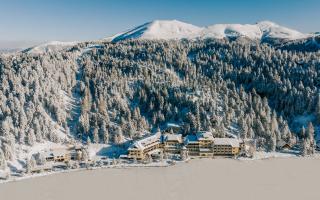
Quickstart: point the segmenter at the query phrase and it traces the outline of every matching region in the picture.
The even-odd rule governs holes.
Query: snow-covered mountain
[[[309,34],[304,34],[297,31],[279,25],[275,23],[269,21],[265,21],[259,22],[255,24],[218,24],[205,27],[200,27],[190,24],[182,22],[175,20],[157,20],[152,22],[146,23],[122,33],[115,35],[111,40],[115,42],[128,39],[138,39],[157,40],[162,39],[166,40],[171,39],[191,39],[214,38],[219,39],[226,38],[245,37],[250,39],[267,40],[274,39],[289,40],[293,40],[306,38],[310,36]]]
[[[137,38],[146,39],[180,39],[184,38],[191,39],[196,37],[200,34],[199,33],[204,29],[199,27],[189,24],[175,20],[157,20],[155,21],[146,23],[120,34],[113,38],[113,41],[117,41],[127,39],[139,39]]]
[[[117,42],[130,39],[159,40],[171,40],[190,39],[188,40],[215,38],[213,39],[233,38],[247,38],[253,40],[259,40],[262,42],[267,42],[274,45],[274,46],[286,48],[290,43],[290,50],[292,45],[291,42],[299,41],[298,44],[294,46],[295,49],[303,48],[309,48],[310,45],[310,41],[313,41],[315,37],[319,36],[319,32],[309,34],[305,34],[295,30],[293,30],[269,21],[262,21],[255,24],[217,24],[204,27],[200,27],[176,20],[154,20],[156,21],[149,22],[128,30],[103,39],[98,41],[92,41],[93,43],[108,42]],[[53,41],[29,48],[22,51],[23,53],[40,54],[66,50],[80,43],[78,42],[65,42]],[[314,45],[316,49],[318,49],[318,45]]]

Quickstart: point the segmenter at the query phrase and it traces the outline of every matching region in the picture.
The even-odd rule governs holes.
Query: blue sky
[[[207,0],[197,0],[192,1],[184,0],[158,0],[156,1],[138,0],[28,0],[0,0],[0,42],[4,43],[21,42],[40,42],[52,40],[66,41],[99,39],[113,34],[154,19],[175,19],[201,26],[209,25],[217,23],[253,23],[263,20],[270,20],[285,26],[296,29],[302,32],[311,32],[320,31],[320,0],[225,0],[221,1]]]

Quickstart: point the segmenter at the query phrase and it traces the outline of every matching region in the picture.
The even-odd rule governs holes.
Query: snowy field
[[[291,157],[293,158],[278,158],[259,160],[210,159],[195,159],[186,164],[182,163],[169,167],[127,168],[99,169],[56,174],[55,175],[28,179],[16,182],[11,182],[4,184],[0,184],[0,193],[1,199],[15,200],[26,199],[38,200],[89,199],[128,199],[177,200],[181,199],[185,200],[204,199],[228,199],[249,200],[257,199],[261,200],[280,199],[320,199],[320,194],[318,191],[318,181],[320,178],[319,170],[320,162],[320,157],[306,158]]]

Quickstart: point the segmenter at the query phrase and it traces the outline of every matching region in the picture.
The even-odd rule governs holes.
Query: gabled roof
[[[278,148],[281,148],[286,145],[292,146],[290,144],[282,140],[278,141],[276,145]]]

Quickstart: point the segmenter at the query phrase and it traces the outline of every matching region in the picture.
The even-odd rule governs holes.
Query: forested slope
[[[18,158],[20,146],[30,146],[45,141],[57,143],[69,143],[75,140],[81,142],[120,144],[127,140],[139,138],[146,132],[153,132],[164,127],[167,122],[181,124],[183,135],[192,134],[198,130],[211,130],[218,138],[230,132],[242,138],[257,138],[259,148],[274,152],[277,141],[284,140],[292,143],[296,136],[308,139],[309,143],[313,138],[313,125],[317,131],[320,120],[320,99],[319,95],[320,83],[320,52],[277,50],[273,47],[249,40],[182,40],[176,41],[128,40],[115,43],[109,42],[101,42],[88,48],[89,43],[80,43],[69,49],[41,54],[19,53],[0,57],[0,119],[1,123],[0,136],[0,159],[4,161]],[[79,117],[74,116],[71,99],[77,99],[79,103]]]

